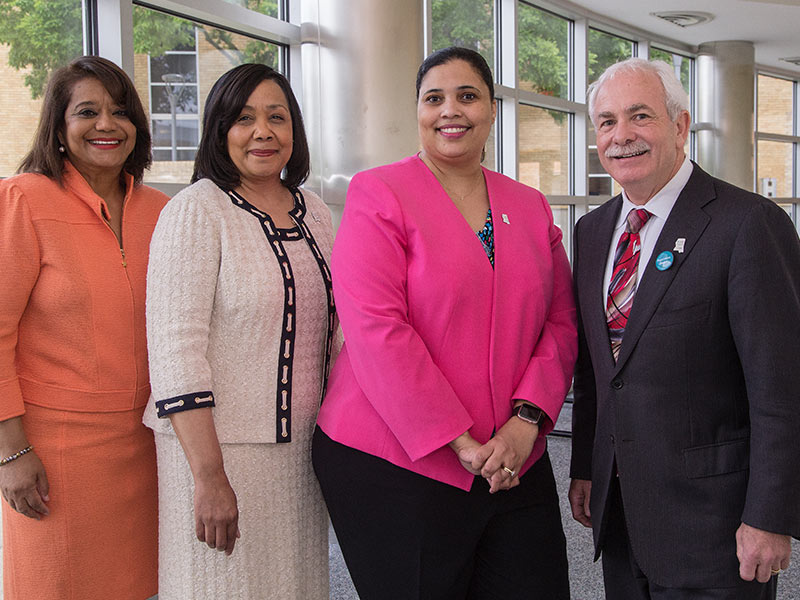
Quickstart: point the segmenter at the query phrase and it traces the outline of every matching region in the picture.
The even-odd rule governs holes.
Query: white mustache
[[[609,158],[614,158],[622,156],[631,155],[649,151],[650,149],[649,145],[645,142],[639,139],[638,141],[632,142],[623,146],[615,145],[608,148],[605,152],[605,156]]]

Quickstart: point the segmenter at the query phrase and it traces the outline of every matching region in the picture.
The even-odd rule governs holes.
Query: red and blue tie
[[[652,215],[644,209],[632,209],[627,216],[627,225],[617,245],[614,257],[612,277],[609,285],[606,312],[612,353],[615,363],[618,358],[620,348],[637,287],[637,274],[641,244],[639,232]]]

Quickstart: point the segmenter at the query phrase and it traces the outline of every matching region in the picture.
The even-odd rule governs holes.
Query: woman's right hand
[[[194,507],[196,534],[198,540],[207,544],[210,548],[223,551],[228,555],[232,554],[236,541],[240,536],[238,525],[239,514],[236,495],[223,471],[214,475],[195,479]]]
[[[448,444],[455,453],[464,469],[474,475],[480,475],[484,463],[487,458],[483,456],[479,456],[478,452],[483,446],[468,433],[470,432],[465,432]]]
[[[15,460],[0,467],[0,488],[3,497],[9,503],[10,507],[25,516],[38,520],[49,514],[49,510],[45,503],[49,501],[49,485],[44,467],[41,461],[33,450]]]

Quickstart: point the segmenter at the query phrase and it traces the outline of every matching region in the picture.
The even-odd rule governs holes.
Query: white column
[[[423,30],[423,0],[301,0],[304,115],[311,151],[312,175],[306,185],[316,191],[333,210],[335,218],[344,203],[347,185],[355,172],[394,161],[418,151],[415,96],[415,78],[417,69],[423,58],[424,37]]]
[[[698,89],[696,122],[697,134],[697,159],[700,166],[717,177],[748,190],[752,190],[754,185],[754,116],[755,64],[753,43],[745,41],[721,41],[700,44],[697,60]]]

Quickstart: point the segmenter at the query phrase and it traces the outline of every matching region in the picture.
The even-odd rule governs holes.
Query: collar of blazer
[[[649,262],[644,269],[627,325],[618,360],[613,369],[614,375],[623,369],[664,295],[710,221],[709,215],[703,210],[704,206],[715,199],[716,193],[712,177],[694,163],[692,175],[679,196],[658,238]],[[606,260],[613,228],[622,205],[621,195],[609,201],[612,205],[597,228],[598,234],[604,235],[603,250],[596,252],[599,256],[592,272],[598,274],[602,287]],[[659,271],[655,266],[655,259],[664,251],[673,252],[674,263],[667,270]],[[675,252],[675,243],[678,238],[684,238],[683,252]],[[604,307],[602,307],[602,325],[606,327]],[[590,284],[589,294],[594,286]]]

